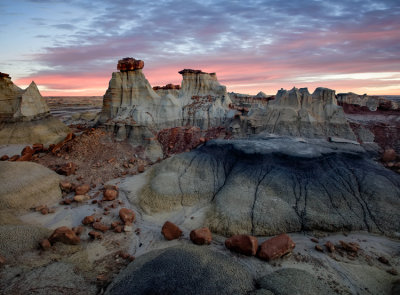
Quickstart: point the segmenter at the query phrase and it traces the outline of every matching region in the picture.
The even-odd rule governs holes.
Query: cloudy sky
[[[178,84],[182,81],[178,71],[184,68],[190,68],[217,73],[218,79],[231,91],[254,94],[260,91],[273,95],[279,88],[308,87],[312,90],[318,86],[325,86],[341,92],[351,91],[362,94],[400,94],[400,1],[342,0],[329,1],[309,0],[249,0],[245,1],[211,0],[161,0],[157,1],[93,0],[20,0],[6,1],[0,0],[0,71],[9,73],[18,86],[23,87],[33,80],[39,85],[43,95],[104,95],[112,72],[116,70],[117,60],[123,57],[133,57],[145,61],[144,73],[152,85]]]

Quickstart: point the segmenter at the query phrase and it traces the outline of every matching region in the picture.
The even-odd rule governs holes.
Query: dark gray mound
[[[243,267],[222,254],[211,251],[209,248],[190,245],[186,245],[150,252],[138,258],[125,269],[110,286],[107,290],[106,294],[116,294],[120,295],[125,294],[186,294],[245,294],[254,289],[252,277]]]
[[[304,142],[291,138],[256,138],[251,140],[211,141],[204,146],[191,152],[174,156],[154,168],[148,188],[140,203],[144,209],[168,210],[167,206],[191,205],[196,202],[212,203],[207,222],[212,231],[227,235],[242,233],[251,233],[255,235],[268,235],[305,230],[323,230],[327,231],[362,230],[394,236],[398,236],[400,227],[400,176],[373,161],[361,147],[354,144],[332,143],[319,140]]]
[[[327,295],[331,295],[335,294],[329,287],[327,284],[307,272],[306,271],[292,268],[287,268],[276,271],[271,274],[264,277],[259,280],[258,283],[261,290],[267,290],[271,292],[276,295],[315,295],[320,295],[322,294]]]

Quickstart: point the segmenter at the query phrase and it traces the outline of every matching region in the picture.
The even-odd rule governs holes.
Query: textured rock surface
[[[108,288],[106,294],[200,294],[244,294],[254,289],[251,275],[239,264],[228,257],[208,249],[208,247],[188,246],[179,246],[163,250],[150,252],[138,258],[126,268]]]
[[[295,244],[291,238],[286,234],[282,234],[265,241],[261,244],[257,256],[261,259],[266,260],[270,260],[279,258],[286,254],[290,253],[295,247]]]
[[[400,176],[371,160],[361,147],[352,144],[330,143],[320,140],[301,141],[288,138],[274,138],[258,136],[248,140],[212,141],[190,153],[180,154],[166,160],[150,171],[148,182],[140,193],[140,205],[148,213],[166,211],[197,204],[211,205],[207,217],[207,223],[211,230],[228,236],[235,234],[273,235],[281,233],[315,229],[330,231],[353,230],[364,230],[396,236],[400,227]]]
[[[34,81],[24,90],[13,84],[10,78],[6,77],[0,77],[0,144],[35,143],[54,143],[65,137],[69,129],[61,122],[50,115],[49,109],[45,100],[41,95]]]
[[[350,105],[354,105],[362,107],[366,107],[369,111],[376,111],[377,109],[384,110],[398,110],[400,107],[396,102],[388,100],[382,97],[377,96],[359,95],[354,93],[348,92],[350,93],[341,93],[337,94],[337,100],[339,105],[343,105],[345,104]]]
[[[164,237],[168,240],[178,239],[182,234],[182,232],[180,228],[172,222],[166,221],[163,226],[162,229],[162,233]]]
[[[40,241],[48,237],[51,231],[45,228],[40,227],[31,225],[0,225],[0,254],[13,261],[16,256],[24,254],[26,252],[31,251],[37,248]]]
[[[342,108],[338,106],[335,96],[335,91],[325,88],[317,88],[311,96],[307,88],[294,88],[289,91],[283,89],[278,91],[275,99],[269,102],[266,108],[255,109],[248,117],[241,118],[240,122],[235,121],[231,124],[232,132],[239,133],[257,133],[264,131],[274,134],[305,137],[309,138],[326,137],[332,136],[355,140],[356,138],[346,119]]]
[[[276,295],[290,295],[294,294],[305,295],[315,295],[324,294],[331,295],[336,294],[329,286],[327,283],[317,278],[306,271],[298,269],[292,268],[287,268],[276,271],[271,274],[264,277],[258,280],[258,284],[261,289],[270,291]]]
[[[57,202],[61,196],[61,191],[59,185],[60,178],[56,173],[45,167],[35,163],[27,162],[0,162],[0,177],[1,181],[0,186],[0,209],[26,209],[49,203]]]

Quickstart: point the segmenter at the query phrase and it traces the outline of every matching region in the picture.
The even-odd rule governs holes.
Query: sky
[[[279,88],[308,87],[311,91],[320,86],[336,89],[337,93],[350,91],[361,94],[400,95],[400,1],[342,0],[329,1],[311,0],[249,0],[245,1],[211,0],[161,0],[157,1],[91,0],[0,0],[0,71],[10,74],[15,84],[24,88],[34,80],[44,96],[103,95],[119,58],[130,57],[144,60],[145,64],[143,71],[152,86],[181,83],[182,78],[178,71],[188,68],[217,73],[218,80],[230,91],[252,94],[262,91],[268,94],[275,94]]]

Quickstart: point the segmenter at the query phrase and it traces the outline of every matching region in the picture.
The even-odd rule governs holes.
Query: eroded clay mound
[[[166,160],[151,171],[148,183],[142,191],[140,205],[148,214],[171,210],[200,203],[211,204],[211,208],[208,214],[207,223],[213,231],[226,235],[249,233],[256,235],[272,235],[284,232],[294,232],[302,230],[323,230],[327,231],[360,230],[396,235],[400,227],[400,177],[371,160],[358,145],[329,143],[323,141],[305,142],[287,138],[259,138],[250,140],[210,141],[204,146],[189,153],[181,154]]]
[[[41,165],[30,162],[0,162],[0,177],[1,181],[0,186],[0,210],[7,209],[28,209],[37,206],[57,202],[61,197],[61,192],[59,186],[60,177],[53,171]]]
[[[206,247],[201,247],[190,245],[169,248],[165,250],[153,251],[138,258],[127,267],[116,279],[107,290],[105,294],[186,294],[245,294],[254,289],[252,277],[242,266],[227,256],[213,251]]]

